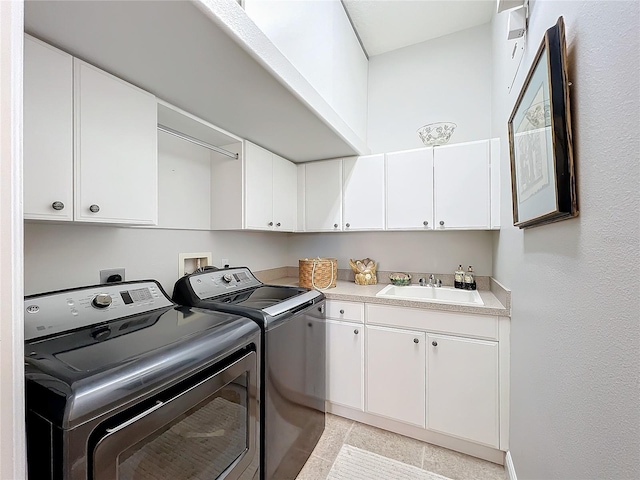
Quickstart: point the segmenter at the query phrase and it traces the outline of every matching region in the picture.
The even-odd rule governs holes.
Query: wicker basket
[[[336,283],[338,270],[337,265],[337,259],[333,258],[321,258],[311,258],[299,259],[299,286],[307,288],[324,289],[336,287]]]

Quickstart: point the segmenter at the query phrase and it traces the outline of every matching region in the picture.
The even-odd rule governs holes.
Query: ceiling
[[[367,53],[370,57],[490,22],[496,6],[496,0],[342,0]]]

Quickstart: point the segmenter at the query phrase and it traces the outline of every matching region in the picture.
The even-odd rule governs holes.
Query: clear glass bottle
[[[458,269],[455,271],[454,278],[454,287],[458,289],[463,289],[464,287],[464,276],[465,274],[463,270],[462,265],[459,265]]]
[[[473,267],[469,266],[467,271],[464,275],[464,289],[469,290],[476,290],[476,284],[475,277],[473,271]]]

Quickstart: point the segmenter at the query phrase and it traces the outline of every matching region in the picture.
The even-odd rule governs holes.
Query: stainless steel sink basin
[[[399,286],[389,285],[376,294],[377,297],[406,300],[462,305],[471,305],[480,306],[485,305],[477,291],[463,290],[457,289],[450,287],[431,287],[411,285],[407,286]]]

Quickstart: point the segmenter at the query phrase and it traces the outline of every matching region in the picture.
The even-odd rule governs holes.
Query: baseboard
[[[505,452],[498,450],[498,449],[442,434],[422,428],[368,413],[348,407],[326,402],[327,412],[379,428],[413,438],[425,442],[436,445],[485,460],[501,465],[505,463]]]
[[[505,468],[508,474],[509,480],[517,480],[515,469],[512,458],[509,450],[506,454],[505,459]]]

